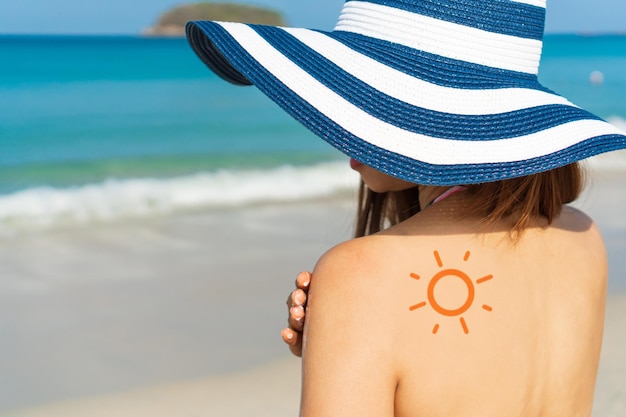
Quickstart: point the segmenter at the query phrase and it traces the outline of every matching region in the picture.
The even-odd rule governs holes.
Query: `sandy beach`
[[[286,323],[284,303],[298,271],[311,268],[322,252],[351,233],[352,206],[343,199],[319,202],[216,210],[82,228],[77,227],[6,238],[0,242],[0,414],[27,407],[196,379],[214,375],[244,371],[286,357],[288,352],[280,340],[280,330]],[[299,375],[293,374],[291,381],[298,381]]]
[[[292,416],[297,414],[299,389],[299,360],[290,357],[278,334],[285,323],[284,300],[298,271],[312,267],[315,261],[329,246],[351,236],[353,206],[347,198],[320,201],[195,212],[165,217],[47,231],[0,238],[0,417],[245,416]],[[626,234],[624,172],[593,175],[593,188],[577,203],[596,218],[606,240],[610,261],[610,281],[604,342],[593,417],[626,416],[626,259]]]

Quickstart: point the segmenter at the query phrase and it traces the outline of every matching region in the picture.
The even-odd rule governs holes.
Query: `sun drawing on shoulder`
[[[493,279],[493,275],[486,275],[473,281],[468,275],[460,270],[451,268],[443,269],[444,266],[438,251],[434,251],[434,256],[440,271],[433,276],[428,283],[427,294],[427,301],[423,301],[410,307],[410,311],[414,311],[429,305],[432,309],[443,316],[452,317],[458,317],[459,321],[464,333],[468,334],[469,330],[463,314],[470,309],[474,301],[475,293],[475,284],[478,285]],[[452,309],[443,306],[437,300],[435,296],[435,290],[438,284],[445,280],[451,279],[459,280],[466,286],[467,292],[467,296],[463,304]],[[493,309],[490,305],[483,304],[481,308],[490,313]],[[436,334],[441,326],[436,322],[431,333]],[[415,280],[419,280],[422,278],[417,274],[411,272],[410,277]],[[467,251],[463,259],[464,263],[468,261],[471,253]]]

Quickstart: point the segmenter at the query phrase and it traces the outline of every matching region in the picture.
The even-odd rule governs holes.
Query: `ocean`
[[[345,191],[356,183],[343,156],[294,121],[254,88],[233,86],[213,75],[195,56],[184,39],[156,39],[133,37],[0,36],[0,224],[4,233],[69,223],[88,223],[166,214],[178,211],[251,204],[264,201],[293,200],[323,196]],[[546,37],[540,79],[545,85],[622,128],[626,128],[626,36],[594,36],[554,35]],[[624,167],[626,162],[621,154],[600,164]]]

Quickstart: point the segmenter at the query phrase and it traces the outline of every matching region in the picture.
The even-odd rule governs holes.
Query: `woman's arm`
[[[315,268],[309,293],[304,334],[303,369],[303,386],[301,408],[301,417],[330,416],[386,417],[394,415],[394,398],[397,381],[394,365],[392,316],[388,285],[366,259],[372,259],[362,252],[362,244],[351,241],[334,248],[322,257]]]

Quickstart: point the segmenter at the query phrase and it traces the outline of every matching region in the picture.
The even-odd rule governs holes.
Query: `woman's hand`
[[[302,357],[302,334],[305,317],[305,311],[309,286],[312,275],[310,272],[300,272],[296,279],[296,289],[290,293],[287,301],[287,305],[289,310],[288,327],[283,329],[281,333],[284,342],[288,344],[291,353],[298,357]]]

